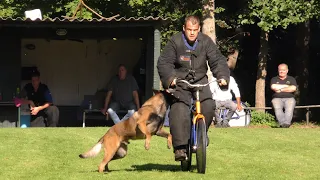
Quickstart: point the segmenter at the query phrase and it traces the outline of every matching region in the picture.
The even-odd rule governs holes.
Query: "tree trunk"
[[[216,43],[216,37],[215,24],[214,11],[215,9],[214,0],[207,0],[203,5],[203,20],[202,33],[206,34],[207,35]]]
[[[308,103],[307,97],[308,91],[308,85],[309,71],[308,72],[309,65],[309,54],[310,30],[310,21],[307,21],[298,26],[296,37],[297,37],[296,44],[296,57],[295,61],[296,79],[298,86],[296,93],[296,97],[297,105],[307,105]],[[298,116],[300,120],[300,118],[304,118],[304,110],[298,108],[295,112],[294,117]]]
[[[260,50],[258,58],[258,68],[257,73],[256,88],[255,107],[265,107],[265,80],[267,73],[267,66],[268,46],[268,32],[261,30],[260,39]],[[258,109],[258,111],[260,111],[264,112],[266,110],[262,109]]]
[[[237,62],[237,60],[239,53],[238,49],[237,51],[236,49],[233,53],[228,55],[228,60],[227,64],[228,62],[228,67],[233,70],[233,68],[234,70]]]
[[[203,20],[202,33],[208,35],[212,39],[215,44],[216,42],[216,38],[215,23],[214,12],[215,8],[214,4],[214,0],[207,0],[209,1],[204,1],[203,8]],[[208,68],[207,75],[210,82],[212,75],[212,73],[208,64],[207,63]]]

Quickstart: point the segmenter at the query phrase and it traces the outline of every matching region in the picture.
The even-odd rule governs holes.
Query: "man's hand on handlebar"
[[[170,87],[175,87],[176,85],[177,78],[176,80],[176,78],[171,82]]]
[[[226,80],[224,79],[219,79],[218,82],[219,86],[226,86],[228,84]]]
[[[217,81],[220,87],[221,86],[227,86],[228,84],[226,80],[224,79],[221,79],[217,80]],[[170,87],[172,88],[176,86],[178,79],[176,78],[171,82]],[[184,80],[179,80],[182,81],[186,81]],[[208,85],[210,83],[209,81]],[[189,82],[188,84],[190,85]]]

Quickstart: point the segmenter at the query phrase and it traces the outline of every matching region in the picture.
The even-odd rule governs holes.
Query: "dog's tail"
[[[103,141],[103,136],[98,142],[97,144],[96,144],[88,151],[79,155],[80,158],[88,158],[95,157],[100,151],[102,147],[102,144],[104,140]]]

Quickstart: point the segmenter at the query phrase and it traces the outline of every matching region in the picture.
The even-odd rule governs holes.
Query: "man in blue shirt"
[[[41,83],[40,78],[40,74],[38,71],[34,71],[31,76],[31,83],[26,84],[22,91],[22,98],[25,98],[22,100],[22,104],[28,104],[30,107],[31,112],[30,113],[32,117],[31,120],[31,127],[46,127],[44,126],[53,127],[57,127],[59,119],[59,111],[57,107],[53,105],[53,100],[49,89],[47,85]]]

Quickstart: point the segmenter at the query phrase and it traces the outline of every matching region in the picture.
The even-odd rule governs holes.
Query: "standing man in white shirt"
[[[222,90],[221,90],[220,86],[216,83],[212,83],[211,82],[210,87],[212,94],[213,99],[215,102],[216,108],[215,106],[215,111],[216,127],[230,127],[229,125],[229,121],[235,112],[236,110],[241,111],[242,109],[240,92],[237,84],[235,80],[231,75],[230,77],[230,81],[228,87]],[[221,108],[223,107],[229,110],[225,119],[220,118],[220,108]],[[236,98],[236,103],[232,101],[232,95],[231,91],[232,91]],[[216,80],[216,78],[212,76],[212,80]]]

